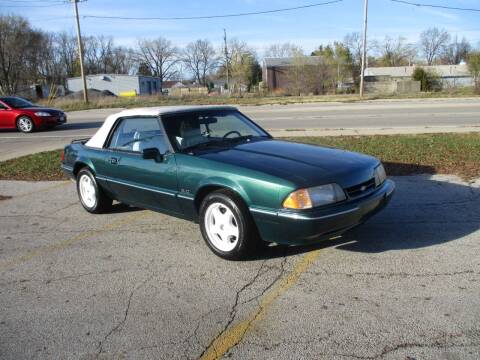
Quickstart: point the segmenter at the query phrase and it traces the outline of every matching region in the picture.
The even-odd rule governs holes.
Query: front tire
[[[18,131],[25,133],[32,133],[35,129],[35,125],[32,119],[27,116],[21,116],[17,119],[16,124]]]
[[[248,209],[240,198],[230,191],[222,190],[213,192],[207,195],[200,206],[200,217],[199,219],[202,235],[209,248],[217,255],[225,259],[232,260],[239,260],[248,257],[257,249],[257,245],[260,241],[257,230]]]
[[[87,168],[82,168],[77,175],[77,192],[81,203],[85,210],[91,213],[102,213],[106,212],[111,209],[112,203],[112,199],[107,196],[98,184],[92,172]]]

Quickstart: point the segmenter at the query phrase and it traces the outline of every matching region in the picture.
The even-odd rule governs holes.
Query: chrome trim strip
[[[178,199],[179,198],[193,201],[194,199],[194,197],[184,195],[180,194],[177,194]]]
[[[254,208],[250,207],[249,210],[252,212],[254,212],[262,214],[272,215],[276,216],[279,214],[275,211],[266,210],[262,209]]]
[[[115,180],[114,179],[101,176],[96,176],[96,178],[101,180],[113,182],[118,184],[132,187],[137,188],[142,190],[151,191],[157,193],[163,194],[164,195],[175,196],[176,194],[171,192],[161,191],[163,190],[154,189],[134,184],[128,183],[123,181]]]
[[[61,167],[64,171],[65,170],[72,172],[73,171],[73,167],[72,167],[65,165],[62,164]]]
[[[351,209],[331,214],[329,214],[317,217],[311,217],[305,216],[301,214],[295,213],[286,213],[278,212],[278,216],[284,217],[297,220],[318,220],[325,219],[329,218],[346,214],[357,211],[359,210],[359,206]]]

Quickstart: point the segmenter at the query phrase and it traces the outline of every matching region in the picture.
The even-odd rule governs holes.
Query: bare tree
[[[445,47],[440,59],[443,64],[459,64],[463,61],[467,62],[468,55],[471,50],[471,46],[469,42],[464,38],[460,41],[458,41],[458,37],[456,35],[453,42],[449,44]]]
[[[56,34],[52,33],[46,33],[42,40],[42,44],[40,44],[40,54],[38,68],[39,75],[43,79],[45,83],[50,84],[64,84],[66,78],[64,68],[60,57],[60,53],[58,50],[56,39],[57,38]]]
[[[139,40],[137,47],[137,61],[150,69],[152,74],[160,78],[160,87],[159,91],[162,92],[163,86],[163,82],[173,77],[177,74],[178,70],[176,66],[180,60],[180,53],[177,47],[176,47],[167,39],[160,37],[153,40]]]
[[[232,81],[232,90],[240,92],[244,84],[249,89],[252,85],[256,85],[261,79],[261,69],[257,59],[257,55],[253,49],[249,47],[247,43],[234,38],[229,41],[228,50],[229,65]]]
[[[76,38],[72,35],[65,32],[61,32],[54,36],[54,49],[58,54],[59,62],[63,68],[64,76],[67,77],[79,76],[80,71],[79,66]]]
[[[199,40],[189,43],[186,47],[183,53],[183,62],[188,70],[192,72],[197,82],[205,86],[207,85],[207,75],[217,67],[219,59],[211,42],[207,40]]]
[[[402,66],[411,64],[416,55],[416,50],[414,46],[405,43],[405,38],[399,36],[397,39],[393,39],[388,36],[386,36],[384,40],[380,42],[378,41],[374,42],[374,46],[380,56],[379,63],[384,66]]]
[[[136,67],[135,58],[133,50],[125,47],[118,46],[113,48],[111,56],[110,68],[112,73],[119,74],[133,74]]]
[[[422,32],[420,36],[420,47],[424,55],[428,65],[432,65],[437,58],[444,50],[450,40],[450,36],[448,32],[444,29],[440,29],[433,27]]]
[[[0,92],[6,94],[13,94],[19,90],[19,87],[37,81],[39,75],[38,69],[41,45],[44,43],[43,38],[46,34],[32,29],[25,18],[13,16],[0,16]]]
[[[279,43],[270,45],[264,54],[264,57],[276,58],[289,57],[293,57],[299,54],[303,53],[303,49],[300,47],[294,44],[286,42],[287,43]]]

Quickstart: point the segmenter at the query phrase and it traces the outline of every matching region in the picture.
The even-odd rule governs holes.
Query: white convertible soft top
[[[103,148],[106,140],[111,129],[116,122],[118,118],[137,116],[159,116],[163,114],[168,114],[186,112],[204,110],[237,110],[237,108],[230,106],[204,105],[194,105],[190,106],[168,106],[158,107],[138,108],[125,110],[115,114],[108,116],[100,128],[85,145],[89,147],[98,148]]]

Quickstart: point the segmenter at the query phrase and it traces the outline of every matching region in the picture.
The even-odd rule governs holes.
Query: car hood
[[[216,149],[196,155],[199,157],[228,164],[242,167],[261,172],[284,179],[293,183],[298,187],[306,187],[335,182],[344,187],[349,187],[367,181],[373,177],[373,171],[379,160],[370,156],[333,148],[275,140],[265,140],[239,144],[227,149]]]

